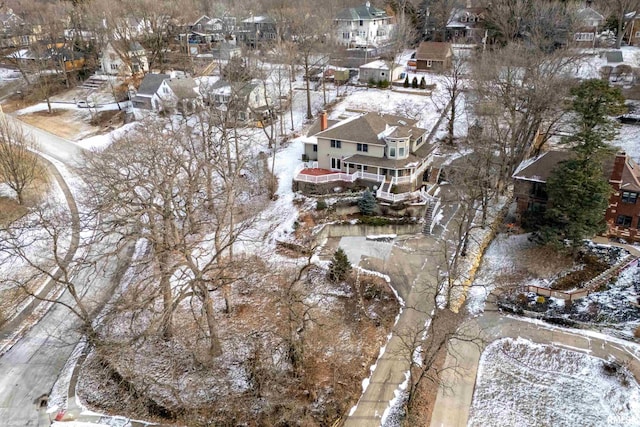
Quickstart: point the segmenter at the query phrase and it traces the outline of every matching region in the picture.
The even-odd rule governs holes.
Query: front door
[[[336,170],[341,170],[341,160],[338,158],[331,158],[331,169]]]

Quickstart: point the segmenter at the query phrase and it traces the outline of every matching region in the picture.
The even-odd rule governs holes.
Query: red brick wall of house
[[[613,170],[609,182],[612,188],[613,192],[609,199],[609,205],[605,214],[605,220],[607,224],[607,235],[619,237],[629,240],[640,240],[640,204],[640,192],[635,203],[628,203],[622,201],[623,192],[625,191],[624,185],[621,180],[623,170],[625,166],[626,156],[624,153],[619,153],[615,159]],[[615,223],[619,215],[631,217],[631,223],[629,227],[622,226]]]

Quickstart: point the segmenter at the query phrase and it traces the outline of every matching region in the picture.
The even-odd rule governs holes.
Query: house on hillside
[[[120,51],[120,44],[125,49],[124,43],[109,42],[101,52],[100,61],[101,70],[104,74],[111,75],[130,76],[139,73],[147,73],[149,70],[149,65],[145,50],[140,43],[136,42],[126,43],[126,51]]]
[[[221,79],[209,86],[201,88],[205,104],[210,105],[217,109],[225,118],[229,122],[245,122],[251,120],[263,120],[271,116],[270,107],[271,103],[263,83],[258,80],[232,82],[230,81]]]
[[[374,83],[386,81],[390,83],[398,79],[400,75],[404,70],[404,68],[396,63],[391,70],[388,62],[381,60],[377,60],[364,64],[359,67],[359,81],[363,83]]]
[[[263,14],[262,16],[252,16],[249,18],[242,20],[236,31],[236,40],[252,48],[254,48],[263,43],[276,41],[277,35],[276,21],[272,18]]]
[[[451,43],[445,42],[430,42],[426,41],[419,44],[415,57],[416,63],[416,70],[423,71],[428,71],[441,72],[447,70],[451,67],[453,58],[453,52]]]
[[[388,15],[384,10],[374,7],[368,0],[364,5],[352,8],[347,8],[338,13],[334,21],[335,25],[334,36],[338,43],[348,48],[360,48],[379,47],[388,44],[394,30],[394,25],[392,22],[392,16]]]
[[[486,7],[481,6],[479,2],[467,1],[465,7],[455,8],[451,11],[451,16],[446,26],[445,36],[444,40],[455,43],[478,44],[482,42],[485,36],[486,31],[485,26],[485,16],[487,12]]]
[[[604,16],[590,6],[581,9],[576,12],[576,27],[573,36],[574,45],[578,47],[585,47],[583,48],[595,47],[597,43],[597,36],[602,29],[605,20]]]
[[[211,51],[213,58],[226,61],[230,60],[234,58],[240,58],[242,55],[242,49],[238,45],[231,43],[226,42],[222,42],[215,46]]]
[[[184,114],[190,114],[198,110],[202,104],[201,98],[198,86],[195,80],[189,77],[181,77],[177,78],[172,78],[164,79],[160,84],[156,92],[155,99],[157,99],[154,110],[170,113],[177,112]]]
[[[428,180],[429,174],[428,169],[432,160],[436,146],[428,138],[429,130],[417,127],[417,121],[404,117],[394,115],[374,113],[366,113],[338,121],[329,121],[325,112],[306,137],[300,138],[305,147],[305,159],[311,162],[306,164],[295,177],[294,181],[317,184],[328,183],[352,183],[357,181],[364,185],[376,188],[378,197],[397,201],[422,188]]]
[[[12,48],[27,47],[37,42],[42,39],[42,30],[40,25],[34,25],[26,22],[9,8],[2,8],[0,11],[0,48]]]
[[[609,204],[604,215],[607,226],[606,235],[620,237],[626,240],[640,241],[640,168],[637,163],[623,152],[619,153],[604,160],[603,169],[612,189],[612,193],[609,199]],[[517,220],[521,221],[525,214],[532,214],[543,215],[548,206],[548,196],[546,192],[546,181],[560,162],[570,159],[573,153],[562,151],[549,151],[535,158],[523,162],[513,175],[514,183],[514,194],[517,206],[516,214]]]
[[[165,80],[170,78],[170,76],[166,74],[158,74],[150,73],[145,75],[138,89],[136,94],[132,99],[132,105],[135,110],[144,111],[158,111],[160,99],[158,97],[158,90],[163,82]]]

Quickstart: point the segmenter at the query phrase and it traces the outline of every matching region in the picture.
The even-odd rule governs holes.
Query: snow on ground
[[[127,133],[135,130],[140,124],[140,122],[134,122],[125,125],[108,133],[94,136],[77,141],[78,144],[85,148],[96,150],[101,150],[105,148],[111,144],[114,140]]]
[[[621,125],[618,136],[616,138],[611,144],[617,146],[623,150],[636,161],[640,163],[640,126],[627,124],[625,125]]]
[[[4,83],[5,81],[18,79],[22,77],[19,71],[17,70],[10,69],[6,68],[0,68],[0,84]]]
[[[5,183],[0,183],[0,197],[3,197],[13,199],[17,199],[17,195],[15,191],[7,184]]]
[[[485,302],[488,295],[498,286],[504,286],[504,283],[497,283],[496,278],[499,276],[508,275],[517,272],[518,268],[514,263],[512,258],[513,254],[536,245],[528,240],[529,234],[510,235],[508,234],[498,234],[493,240],[485,252],[480,267],[473,283],[469,290],[467,300],[467,308],[471,315],[479,314],[484,311]]]
[[[97,112],[118,110],[127,108],[128,102],[113,103],[105,104],[97,104],[95,108],[79,108],[75,102],[51,102],[51,108],[55,110],[75,110]],[[17,111],[16,114],[21,115],[48,110],[48,106],[46,102],[41,102]]]
[[[557,427],[581,425],[588,426],[640,426],[640,388],[631,374],[623,369],[620,374],[608,376],[603,369],[603,360],[584,354],[546,345],[536,344],[528,340],[507,338],[496,341],[486,348],[481,357],[468,426],[485,426],[489,425],[514,426],[552,425]]]
[[[629,65],[636,68],[640,63],[640,49],[632,46],[625,46],[620,49],[624,61],[620,63],[607,63],[606,57],[604,57],[605,52],[611,52],[618,49],[610,48],[587,49],[582,51],[584,58],[575,65],[573,71],[574,76],[583,79],[592,79],[601,77],[599,72],[602,66],[615,66],[623,64]]]

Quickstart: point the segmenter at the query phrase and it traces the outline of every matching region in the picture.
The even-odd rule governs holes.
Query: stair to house
[[[389,181],[387,182],[385,178],[385,180],[381,186],[381,191],[384,192],[390,193],[391,191],[392,184],[391,181]]]
[[[434,210],[436,206],[435,202],[431,201],[428,201],[424,216],[424,220],[425,220],[422,232],[423,232],[424,235],[430,235],[431,233],[431,227],[433,219],[434,214]]]
[[[92,76],[84,82],[83,83],[80,87],[80,88],[90,90],[97,90],[104,86],[106,82],[106,80],[99,78],[95,76]]]

